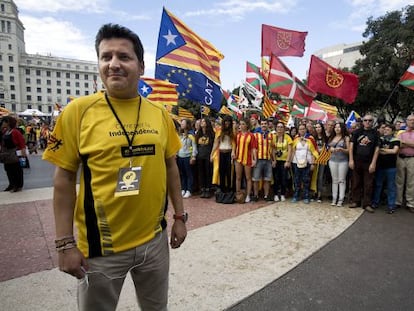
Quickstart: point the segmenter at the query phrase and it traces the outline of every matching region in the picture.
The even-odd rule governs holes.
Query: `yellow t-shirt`
[[[86,257],[104,256],[134,248],[150,240],[166,226],[164,217],[167,197],[167,183],[165,159],[175,156],[181,145],[172,120],[164,108],[143,98],[139,106],[139,97],[126,100],[108,98],[131,139],[139,115],[138,125],[132,146],[145,146],[139,154],[131,158],[121,156],[121,147],[127,147],[128,143],[121,127],[106,101],[103,91],[89,96],[81,97],[72,101],[59,116],[43,158],[66,170],[76,172],[82,163],[80,186],[75,209],[75,222],[78,232],[78,246]],[[129,167],[132,158],[132,166],[142,166],[139,195],[115,197],[119,169]]]
[[[277,156],[277,153],[276,156],[276,160],[279,161],[287,161],[288,151],[288,145],[292,145],[293,142],[291,137],[287,134],[284,134],[284,135],[282,140],[278,140],[278,138],[277,134],[274,134],[273,137],[273,145],[276,152],[280,151],[281,152],[281,156]]]

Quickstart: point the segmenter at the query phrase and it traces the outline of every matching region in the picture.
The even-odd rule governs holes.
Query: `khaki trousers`
[[[401,158],[399,156],[397,159],[396,188],[397,187],[396,205],[403,205],[404,193],[405,195],[406,203],[408,207],[414,208],[414,157]]]

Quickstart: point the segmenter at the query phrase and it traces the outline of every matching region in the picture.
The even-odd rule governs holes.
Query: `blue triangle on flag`
[[[161,22],[158,40],[157,51],[156,56],[156,60],[158,60],[167,54],[180,47],[186,44],[185,40],[178,30],[170,17],[167,13],[165,9],[163,9],[162,17]]]

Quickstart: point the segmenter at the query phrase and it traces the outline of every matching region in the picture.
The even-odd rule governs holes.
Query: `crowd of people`
[[[285,201],[288,195],[293,203],[303,200],[306,205],[313,201],[320,203],[324,200],[330,200],[332,206],[342,207],[348,200],[350,208],[362,207],[369,212],[374,212],[382,203],[386,204],[388,213],[394,213],[397,207],[404,205],[414,213],[414,203],[411,193],[414,193],[413,183],[407,176],[414,171],[414,115],[409,115],[406,119],[405,129],[401,128],[401,121],[391,124],[383,122],[375,124],[375,118],[369,114],[357,120],[349,128],[341,121],[329,120],[325,123],[304,119],[297,120],[297,126],[287,127],[286,124],[275,118],[262,118],[256,113],[252,113],[246,118],[235,120],[228,116],[218,120],[203,119],[194,121],[182,120],[181,127],[177,126],[183,145],[178,155],[183,197],[188,199],[191,195],[199,192],[203,198],[209,198],[215,193],[234,193],[235,201],[242,203],[255,202],[262,198],[266,201]],[[181,165],[183,152],[186,158],[185,165]],[[206,154],[210,154],[210,164],[206,160]],[[185,143],[187,139],[192,143]]]
[[[27,156],[29,154],[38,154],[38,150],[44,150],[47,146],[47,142],[51,133],[48,123],[30,121],[26,122],[22,119],[12,115],[2,116],[0,120],[0,148],[2,157],[0,160],[4,165],[8,180],[8,185],[3,191],[19,192],[23,189],[24,183],[24,178],[23,169],[30,168],[30,162]]]

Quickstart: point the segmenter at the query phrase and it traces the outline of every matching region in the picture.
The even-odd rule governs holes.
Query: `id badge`
[[[119,170],[116,190],[114,195],[115,197],[124,196],[139,195],[139,188],[141,177],[142,167],[129,167],[127,168],[120,168]]]

